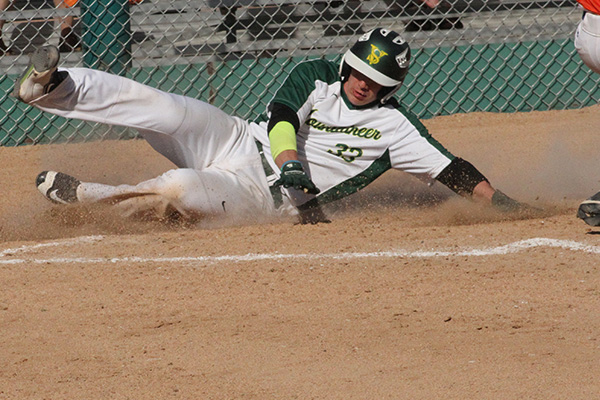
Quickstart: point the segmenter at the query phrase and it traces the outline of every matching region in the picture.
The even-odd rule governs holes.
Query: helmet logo
[[[406,49],[396,57],[396,61],[398,64],[400,68],[407,68],[408,66],[408,49]]]
[[[374,31],[370,31],[365,33],[358,39],[358,42],[362,42],[367,41],[369,40],[371,35]]]
[[[367,62],[368,60],[370,65],[379,63],[381,58],[388,54],[388,53],[385,52],[381,50],[376,46],[372,44],[371,45],[371,52],[367,58]]]

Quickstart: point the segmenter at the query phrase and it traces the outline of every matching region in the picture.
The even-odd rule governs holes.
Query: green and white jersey
[[[387,170],[393,168],[428,178],[435,178],[455,157],[432,137],[416,116],[403,108],[393,99],[385,105],[378,104],[367,107],[356,107],[350,103],[342,89],[337,64],[324,60],[314,60],[297,64],[277,92],[272,101],[286,105],[296,112],[301,125],[297,135],[298,154],[306,172],[321,192],[317,197],[293,189],[287,190],[287,194],[296,206],[310,202],[323,204],[346,196],[363,188]],[[255,138],[262,143],[266,157],[274,171],[278,170],[271,156],[266,128],[267,122],[263,121],[251,129]]]

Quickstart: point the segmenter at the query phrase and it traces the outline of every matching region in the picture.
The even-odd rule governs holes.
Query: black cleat
[[[579,207],[577,213],[577,217],[583,220],[590,226],[600,226],[600,191],[588,199],[582,202]]]
[[[79,202],[77,195],[77,189],[81,184],[81,182],[72,176],[60,172],[50,171],[44,171],[37,176],[36,181],[36,186],[41,193],[52,202],[62,204],[67,204]]]

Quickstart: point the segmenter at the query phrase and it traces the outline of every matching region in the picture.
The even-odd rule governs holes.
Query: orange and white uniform
[[[584,11],[583,17],[576,30],[574,43],[577,51],[583,62],[591,69],[595,72],[600,74],[600,0],[577,0],[580,6]]]

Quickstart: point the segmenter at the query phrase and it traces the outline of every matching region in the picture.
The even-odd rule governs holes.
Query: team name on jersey
[[[361,128],[353,126],[345,127],[339,127],[329,126],[316,120],[315,118],[311,118],[306,121],[307,125],[315,129],[326,132],[338,133],[343,133],[354,136],[367,139],[379,140],[381,137],[381,133],[379,130],[371,128]]]

